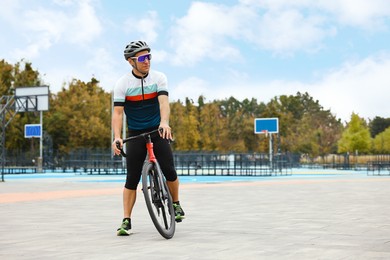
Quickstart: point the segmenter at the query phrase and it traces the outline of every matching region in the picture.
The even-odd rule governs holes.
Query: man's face
[[[129,58],[129,60],[130,64],[134,66],[138,71],[145,74],[149,72],[150,67],[150,63],[151,55],[147,50],[143,51],[142,51],[136,54],[135,57]]]

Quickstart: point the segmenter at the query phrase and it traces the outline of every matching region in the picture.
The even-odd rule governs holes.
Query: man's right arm
[[[123,115],[124,107],[122,106],[114,106],[112,118],[112,125],[114,136],[114,140],[112,144],[112,148],[114,152],[114,154],[118,155],[120,154],[120,150],[116,147],[116,141],[119,141],[122,148],[123,142],[121,137],[122,125],[123,119]]]

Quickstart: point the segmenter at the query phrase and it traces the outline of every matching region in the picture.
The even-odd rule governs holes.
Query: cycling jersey
[[[168,95],[167,80],[165,74],[151,69],[148,74],[143,79],[132,72],[130,72],[122,76],[117,82],[114,89],[114,106],[124,106],[124,110],[127,118],[128,130],[141,130],[148,129],[159,126],[161,119],[158,98],[159,95]]]

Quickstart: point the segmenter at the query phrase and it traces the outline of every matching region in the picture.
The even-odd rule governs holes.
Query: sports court
[[[390,176],[367,176],[365,171],[293,170],[292,175],[272,177],[181,176],[181,201],[187,217],[183,222],[177,224],[175,236],[169,240],[162,238],[153,225],[147,211],[143,196],[140,189],[132,218],[133,234],[128,237],[117,237],[115,232],[120,223],[122,215],[122,190],[124,175],[83,175],[67,173],[6,175],[5,182],[0,183],[0,259],[166,259],[170,256],[174,259],[390,259]]]

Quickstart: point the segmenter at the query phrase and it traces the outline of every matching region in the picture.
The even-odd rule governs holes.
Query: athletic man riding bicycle
[[[144,41],[133,41],[126,46],[124,52],[124,57],[132,67],[132,71],[122,76],[117,82],[114,89],[114,109],[112,119],[112,123],[114,134],[114,141],[112,144],[112,148],[115,154],[119,155],[120,151],[116,146],[116,141],[123,145],[121,134],[123,118],[123,112],[126,114],[129,136],[133,136],[156,129],[161,128],[162,132],[153,136],[154,149],[155,155],[159,162],[166,179],[169,190],[173,200],[176,218],[176,222],[181,222],[185,215],[179,203],[179,182],[174,164],[172,151],[169,142],[172,138],[171,128],[169,126],[169,119],[170,111],[168,95],[167,80],[165,74],[150,69],[150,61],[152,57],[149,46]],[[137,186],[140,180],[142,168],[146,155],[145,140],[141,139],[136,139],[128,142],[126,153],[129,155],[126,157],[127,167],[127,174],[126,181],[123,192],[123,201],[124,217],[121,226],[117,230],[117,235],[129,235],[131,227],[131,213],[136,200]]]

